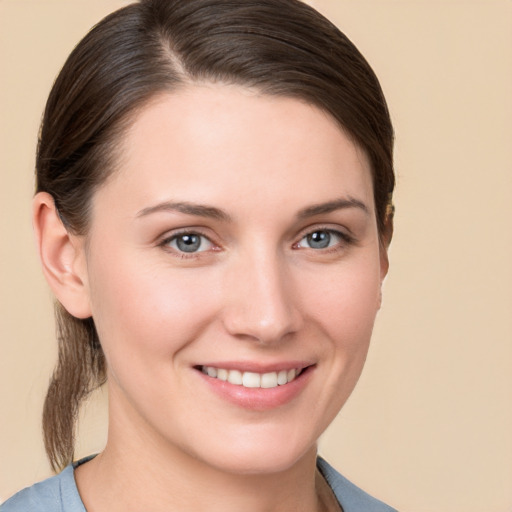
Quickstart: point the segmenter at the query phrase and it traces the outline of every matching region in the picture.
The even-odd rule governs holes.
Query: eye
[[[301,248],[324,249],[335,246],[346,240],[347,237],[336,231],[324,229],[322,230],[317,230],[306,235],[298,242],[297,247]]]
[[[195,233],[180,233],[169,238],[164,241],[164,245],[179,252],[186,253],[195,253],[210,250],[213,246],[211,241],[203,235]]]

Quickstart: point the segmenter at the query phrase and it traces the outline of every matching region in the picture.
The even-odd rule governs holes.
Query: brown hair
[[[266,94],[297,98],[308,102],[329,113],[367,154],[371,162],[377,220],[381,238],[391,230],[391,197],[394,186],[393,161],[393,131],[386,103],[377,78],[364,58],[344,34],[312,8],[297,0],[142,0],[110,14],[91,30],[72,52],[55,82],[47,103],[41,129],[36,160],[37,190],[51,193],[63,223],[70,232],[82,235],[87,233],[91,196],[115,168],[119,140],[134,116],[155,94],[171,91],[199,82],[218,82],[248,86]],[[93,390],[106,381],[105,360],[92,319],[76,319],[57,303],[58,363],[51,380],[44,407],[43,426],[46,450],[54,471],[73,460],[74,430],[80,403]]]

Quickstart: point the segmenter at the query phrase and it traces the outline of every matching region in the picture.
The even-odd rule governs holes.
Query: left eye
[[[342,236],[338,233],[334,231],[330,230],[317,230],[303,237],[296,246],[303,248],[322,249],[331,247],[338,244],[342,241]]]
[[[190,253],[202,252],[211,249],[213,244],[205,236],[194,233],[182,233],[172,237],[167,240],[166,245],[171,248],[179,252]]]

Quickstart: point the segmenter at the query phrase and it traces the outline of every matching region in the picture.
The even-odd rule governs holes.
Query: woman
[[[73,51],[52,88],[43,120],[37,156],[37,192],[34,200],[33,219],[43,271],[57,299],[59,359],[45,402],[43,425],[48,456],[58,475],[19,493],[1,507],[2,512],[23,510],[106,511],[124,510],[378,511],[393,510],[352,485],[316,454],[316,441],[349,397],[363,367],[387,269],[387,250],[392,234],[392,127],[380,86],[370,67],[349,40],[313,9],[295,0],[144,0],[113,13],[97,25]],[[107,380],[109,388],[109,434],[104,452],[73,464],[74,426],[81,400]]]

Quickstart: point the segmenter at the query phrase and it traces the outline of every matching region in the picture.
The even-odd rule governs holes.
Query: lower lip
[[[315,366],[310,366],[303,370],[300,375],[291,382],[283,385],[272,388],[248,388],[241,385],[235,385],[219,379],[210,377],[196,369],[197,373],[216,395],[229,402],[239,407],[250,410],[263,411],[273,409],[284,405],[290,402],[300,394],[309,381],[313,373]]]

